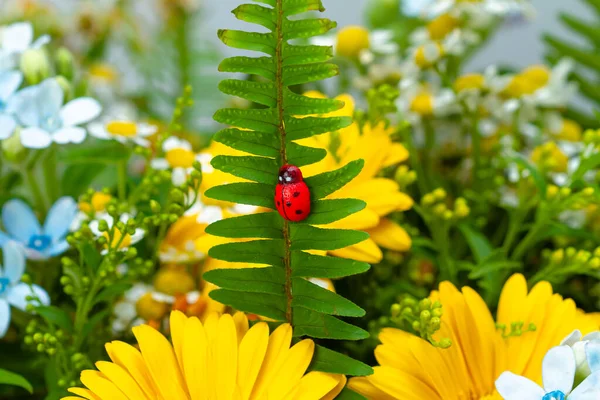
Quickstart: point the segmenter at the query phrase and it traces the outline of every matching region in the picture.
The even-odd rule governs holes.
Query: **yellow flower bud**
[[[136,311],[139,316],[144,319],[150,321],[154,321],[159,320],[165,316],[169,309],[168,305],[160,302],[152,298],[152,293],[146,293],[137,301],[136,306]]]
[[[428,68],[434,65],[444,54],[444,50],[441,44],[437,43],[428,43],[430,44],[423,45],[418,48],[415,53],[414,58],[415,63],[421,68],[424,69]]]
[[[422,92],[414,97],[410,105],[410,110],[420,115],[425,117],[432,116],[434,112],[434,99],[430,94],[426,92]]]

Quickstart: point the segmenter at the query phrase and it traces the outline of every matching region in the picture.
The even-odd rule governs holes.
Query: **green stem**
[[[423,120],[423,124],[425,135],[425,145],[423,151],[423,165],[425,168],[425,178],[427,183],[430,188],[434,185],[434,163],[433,150],[435,147],[435,133],[432,126],[431,121],[427,120]]]
[[[41,190],[37,179],[34,172],[33,168],[26,168],[24,171],[25,179],[31,190],[32,195],[35,208],[45,216],[47,210],[44,199],[43,194]]]
[[[474,112],[473,119],[473,125],[471,130],[472,144],[472,154],[473,158],[472,175],[472,183],[474,188],[477,189],[478,187],[478,175],[481,170],[481,137],[479,129],[479,119],[477,115],[477,111]]]
[[[119,162],[117,167],[118,169],[118,196],[120,201],[122,202],[126,201],[127,183],[127,159]]]
[[[545,219],[543,220],[538,220],[530,230],[523,240],[519,243],[511,257],[511,261],[520,260],[524,257],[526,252],[535,244],[537,240],[537,236],[546,228],[546,223]]]
[[[59,183],[57,167],[57,160],[56,147],[52,145],[48,150],[45,158],[43,164],[43,174],[44,178],[45,186],[48,202],[48,208],[58,199],[59,195]]]
[[[455,283],[457,282],[457,272],[454,264],[451,258],[449,245],[450,241],[449,238],[450,227],[447,222],[443,222],[439,226],[436,221],[436,225],[428,224],[434,241],[439,252],[438,257],[438,262],[440,270],[440,276],[442,280],[449,280]]]
[[[427,184],[426,179],[425,172],[422,164],[419,159],[412,135],[411,128],[404,129],[404,143],[409,153],[410,161],[412,166],[416,172],[418,177],[417,182],[421,196],[423,196],[430,191]]]

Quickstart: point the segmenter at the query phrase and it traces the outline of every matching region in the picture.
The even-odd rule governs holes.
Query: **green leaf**
[[[362,329],[342,321],[332,316],[320,313],[303,308],[295,308],[293,316],[294,336],[309,336],[322,339],[353,340],[359,340],[369,338],[369,333]]]
[[[346,387],[345,387],[336,398],[336,400],[367,400],[367,398]]]
[[[319,63],[321,64],[297,65],[290,65],[283,68],[283,76],[284,84],[289,86],[305,84],[329,78],[339,74],[339,68],[337,65],[329,63]],[[337,100],[325,99],[312,99],[315,100],[321,100],[321,103],[330,103]],[[288,104],[293,104],[291,98],[286,100]],[[303,95],[304,99],[311,99]]]
[[[255,238],[278,239],[283,239],[283,220],[277,212],[267,212],[247,215],[223,219],[213,223],[206,228],[206,233],[216,236],[234,238]]]
[[[480,263],[492,253],[493,247],[485,235],[478,231],[477,231],[465,223],[464,223],[457,226],[466,239],[468,244],[472,251],[475,259],[478,264]]]
[[[233,109],[220,109],[215,113],[213,118],[218,122],[236,127],[254,130],[270,134],[277,135],[278,131],[278,123],[276,110],[272,109]]]
[[[218,37],[223,43],[230,47],[239,49],[256,51],[265,53],[274,57],[276,49],[276,40],[273,33],[265,33],[249,32],[234,30],[220,29],[222,30],[218,30]]]
[[[332,47],[328,46],[307,45],[303,46],[284,44],[283,49],[283,66],[285,67],[293,65],[297,65],[317,63],[325,62],[329,60],[333,57],[333,51]]]
[[[91,186],[94,179],[100,175],[105,169],[107,165],[100,163],[90,164],[84,165],[78,164],[72,165],[68,165],[63,174],[63,178],[61,183],[62,187],[62,192],[65,195],[77,198],[86,190]]]
[[[36,312],[46,320],[51,323],[57,326],[67,332],[72,332],[73,327],[72,325],[72,321],[69,315],[66,311],[55,306],[41,306],[35,308]]]
[[[274,107],[277,103],[275,87],[273,83],[263,82],[256,82],[232,79],[224,80],[219,83],[219,89],[226,94],[235,96],[260,104],[270,107]]]
[[[276,295],[260,293],[248,293],[223,289],[218,289],[210,292],[209,296],[216,301],[229,305],[238,310],[281,321],[286,319],[285,310],[284,308],[286,303],[285,297]]]
[[[112,313],[111,308],[107,308],[95,314],[90,318],[88,318],[85,324],[82,329],[81,334],[84,338],[91,334],[98,324],[103,320],[109,317]]]
[[[361,317],[365,315],[365,311],[352,302],[337,294],[312,283],[304,278],[294,278],[292,282],[292,291],[293,295],[292,306],[306,308],[321,313],[333,315],[353,317]]]
[[[218,142],[226,145],[232,148],[259,156],[270,157],[278,157],[280,154],[280,143],[277,136],[269,133],[254,131],[246,131],[233,128],[222,130],[216,134],[213,139]]]
[[[219,155],[212,159],[211,164],[214,168],[241,178],[255,181],[259,183],[268,184],[276,183],[278,179],[279,164],[275,159],[263,157],[247,156],[227,156]]]
[[[102,302],[109,302],[113,301],[117,297],[119,297],[125,294],[133,285],[129,283],[125,283],[121,282],[122,283],[116,283],[108,286],[104,289],[96,296],[94,300],[94,305]]]
[[[355,199],[333,199],[329,200],[317,200],[311,204],[311,213],[302,223],[306,224],[317,225],[328,224],[337,221],[362,210],[366,207],[366,203],[364,201]]]
[[[315,117],[298,118],[286,116],[285,119],[285,124],[287,133],[286,140],[298,140],[329,132],[333,132],[348,126],[352,124],[352,117],[327,117],[329,118]]]
[[[576,32],[580,34],[586,38],[590,43],[596,47],[600,47],[600,28],[595,25],[590,24],[581,19],[575,17],[571,15],[565,13],[561,13],[560,18],[566,25]]]
[[[229,243],[212,247],[209,251],[209,256],[220,260],[232,262],[243,262],[257,264],[263,264],[284,267],[283,261],[284,255],[284,244],[283,240],[259,240],[239,243]]]
[[[600,166],[600,153],[596,153],[587,158],[582,158],[580,165],[570,178],[571,183],[575,183],[584,178],[585,174],[589,171],[596,169]]]
[[[367,271],[371,266],[367,263],[353,260],[327,256],[323,256],[315,255],[300,251],[293,251],[291,256],[292,276],[297,277],[333,278],[339,278],[359,274]]]
[[[219,67],[219,71],[223,72],[251,74],[260,76],[272,81],[275,81],[275,71],[274,60],[269,57],[264,57],[254,58],[242,56],[227,58],[220,63]]]
[[[545,35],[543,38],[545,42],[559,52],[564,56],[572,58],[576,60],[580,63],[594,70],[600,70],[600,56],[596,53],[586,50],[582,50],[572,43],[569,43],[549,35]]]
[[[372,375],[374,371],[370,366],[345,355],[326,348],[322,346],[316,345],[312,361],[307,371],[317,371],[336,374],[340,374],[352,376],[363,376]]]
[[[23,388],[31,394],[33,394],[33,388],[31,384],[22,376],[7,370],[0,368],[0,384],[15,386]]]
[[[275,209],[274,202],[275,184],[271,185],[258,183],[247,183],[235,183],[217,186],[209,189],[205,192],[206,196],[213,199],[232,202],[240,204],[251,205]]]
[[[322,160],[327,155],[327,151],[325,149],[315,148],[304,146],[292,142],[287,145],[287,152],[288,162],[299,167],[312,164]]]
[[[276,30],[276,17],[274,8],[268,8],[252,4],[242,4],[231,12],[240,20],[260,25],[272,31]]]
[[[479,265],[473,271],[469,273],[469,279],[476,280],[481,279],[487,275],[501,271],[516,270],[522,267],[524,265],[520,262],[516,261],[503,260],[498,261],[492,261],[488,262],[484,261]]]
[[[309,225],[295,224],[290,225],[291,250],[334,250],[344,248],[361,242],[368,239],[369,235],[365,232],[351,230],[335,229],[325,229],[314,227]]]
[[[96,270],[99,266],[102,260],[102,256],[98,250],[88,242],[84,242],[83,244],[78,247],[83,257],[84,262],[88,266],[93,270]]]
[[[508,158],[512,161],[516,163],[521,167],[530,172],[531,175],[539,192],[541,198],[545,198],[547,193],[547,185],[546,181],[542,175],[534,165],[529,162],[522,154],[512,151],[511,151]]]
[[[319,19],[284,20],[283,24],[284,40],[288,40],[304,38],[308,38],[326,33],[338,25],[334,22],[325,18],[321,18]]]
[[[212,270],[204,273],[203,278],[207,281],[216,285],[224,289],[253,293],[263,293],[277,295],[284,295],[285,272],[282,268],[274,267],[266,268],[223,269]]]
[[[95,141],[93,145],[63,146],[58,154],[59,161],[69,164],[115,164],[128,159],[130,155],[130,150],[121,143],[114,141]]]
[[[311,192],[312,201],[321,199],[339,190],[357,176],[361,171],[364,165],[364,160],[357,160],[351,162],[339,169],[329,172],[319,174],[305,179],[305,181]]]
[[[341,109],[344,104],[342,101],[337,100],[314,98],[296,94],[286,89],[283,100],[286,113],[294,115],[326,114]]]
[[[283,11],[285,17],[302,13],[310,11],[319,11],[321,12],[325,10],[322,4],[321,0],[283,0]]]

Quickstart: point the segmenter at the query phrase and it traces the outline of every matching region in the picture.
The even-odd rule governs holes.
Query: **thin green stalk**
[[[407,128],[404,131],[404,143],[409,153],[410,161],[412,166],[416,172],[418,177],[417,182],[421,196],[423,196],[430,191],[427,184],[425,173],[423,166],[419,159],[417,150],[414,143],[411,130]]]
[[[126,196],[127,188],[127,179],[128,181],[127,172],[127,159],[119,162],[117,166],[118,172],[118,196],[120,201],[123,202],[127,200]]]
[[[479,119],[475,112],[473,116],[473,125],[471,130],[472,144],[472,154],[473,158],[472,175],[472,183],[474,188],[477,189],[479,184],[478,179],[478,175],[481,170],[481,135],[479,129]]]
[[[457,282],[457,272],[450,254],[449,242],[450,244],[449,235],[450,227],[445,221],[440,225],[433,225],[429,224],[430,230],[434,241],[439,252],[438,256],[438,260],[440,271],[440,275],[441,279],[453,282]]]
[[[47,210],[43,194],[41,190],[39,185],[38,180],[35,175],[33,168],[26,168],[24,171],[26,181],[31,190],[32,195],[35,208],[44,215],[46,214]]]
[[[47,198],[49,207],[58,199],[59,195],[59,183],[57,167],[57,160],[56,147],[52,146],[47,150],[46,157],[43,163],[43,173]]]
[[[511,257],[511,260],[520,260],[524,257],[526,252],[535,244],[538,238],[537,237],[546,227],[546,223],[545,219],[539,219],[529,231],[528,233],[515,249],[515,250]]]
[[[431,121],[427,120],[423,120],[423,124],[425,135],[425,145],[423,151],[423,165],[425,168],[425,177],[427,181],[430,188],[434,185],[434,164],[433,150],[435,147],[435,133],[432,126]]]

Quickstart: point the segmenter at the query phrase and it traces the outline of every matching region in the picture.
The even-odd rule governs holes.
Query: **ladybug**
[[[279,169],[278,182],[275,193],[275,204],[279,213],[284,219],[295,222],[301,221],[307,218],[310,213],[311,207],[310,192],[308,187],[304,181],[301,171],[297,166],[291,165],[285,165]]]

